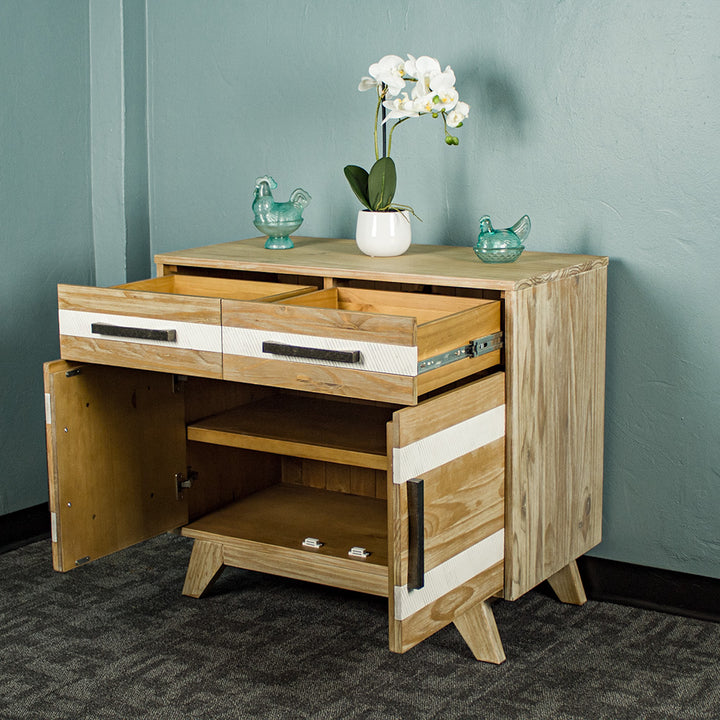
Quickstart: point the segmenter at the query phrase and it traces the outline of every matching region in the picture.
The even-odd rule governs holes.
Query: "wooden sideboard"
[[[607,257],[526,252],[513,264],[487,265],[477,260],[471,248],[414,245],[400,258],[369,258],[358,253],[353,241],[297,237],[293,250],[267,251],[259,238],[157,255],[157,277],[112,288],[58,287],[61,360],[45,364],[47,438],[54,567],[61,572],[171,529],[195,539],[183,593],[200,598],[226,565],[277,574],[388,597],[390,650],[403,652],[449,623],[454,623],[478,659],[501,663],[505,657],[488,600],[497,596],[513,601],[546,579],[563,602],[585,602],[575,560],[601,540]]]

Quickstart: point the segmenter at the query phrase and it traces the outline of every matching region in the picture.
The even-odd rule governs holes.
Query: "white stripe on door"
[[[462,422],[444,429],[400,448],[393,448],[393,483],[402,484],[413,478],[420,477],[426,472],[462,456],[494,441],[505,435],[505,406],[501,405]]]
[[[424,587],[408,591],[407,585],[394,587],[394,615],[396,620],[404,620],[448,593],[501,561],[504,556],[504,530],[501,529],[484,539],[425,573],[424,578]]]

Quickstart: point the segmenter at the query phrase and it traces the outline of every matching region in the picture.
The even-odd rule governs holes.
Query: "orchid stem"
[[[410,118],[405,117],[399,120],[394,124],[390,132],[388,142],[388,155],[390,154],[392,141],[392,136],[395,129],[398,125]]]
[[[379,158],[378,141],[378,132],[377,132],[379,113],[380,115],[380,109],[382,105],[382,95],[379,90],[378,102],[376,107],[374,127],[374,145],[376,162]]]

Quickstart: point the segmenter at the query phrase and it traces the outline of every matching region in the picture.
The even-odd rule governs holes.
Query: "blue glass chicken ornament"
[[[303,221],[302,213],[311,200],[311,195],[301,188],[294,189],[288,202],[277,202],[273,199],[272,190],[277,189],[277,184],[271,176],[263,176],[256,180],[252,209],[254,213],[254,225],[262,234],[269,236],[264,247],[268,249],[289,249],[295,247],[289,235],[299,228]]]
[[[524,250],[523,242],[529,234],[531,225],[529,216],[525,215],[508,229],[494,229],[489,216],[483,216],[480,221],[480,230],[477,243],[474,247],[475,254],[485,263],[507,263],[515,261]]]

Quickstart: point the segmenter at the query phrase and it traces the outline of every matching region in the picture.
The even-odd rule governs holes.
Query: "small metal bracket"
[[[310,537],[306,537],[302,543],[303,546],[308,548],[317,549],[325,545],[318,538]]]
[[[172,390],[173,393],[180,393],[184,391],[185,384],[188,380],[188,377],[185,375],[178,375],[176,374],[172,376],[173,387]]]
[[[71,370],[66,371],[65,376],[69,378],[72,377],[79,375],[82,371],[82,367],[78,367]]]
[[[198,473],[188,468],[187,474],[179,473],[175,474],[176,489],[177,499],[181,498],[185,489],[190,489],[198,476]]]
[[[472,358],[480,356],[501,348],[503,345],[503,334],[501,331],[481,338],[473,340],[467,345],[455,349],[418,362],[418,374],[422,374],[429,371],[452,363],[467,358]]]
[[[358,546],[354,546],[349,550],[348,555],[353,558],[364,559],[370,556],[371,553],[363,547]]]
[[[85,557],[77,559],[76,558],[75,565],[75,566],[79,566],[85,564],[90,561],[90,556],[85,556]]]

